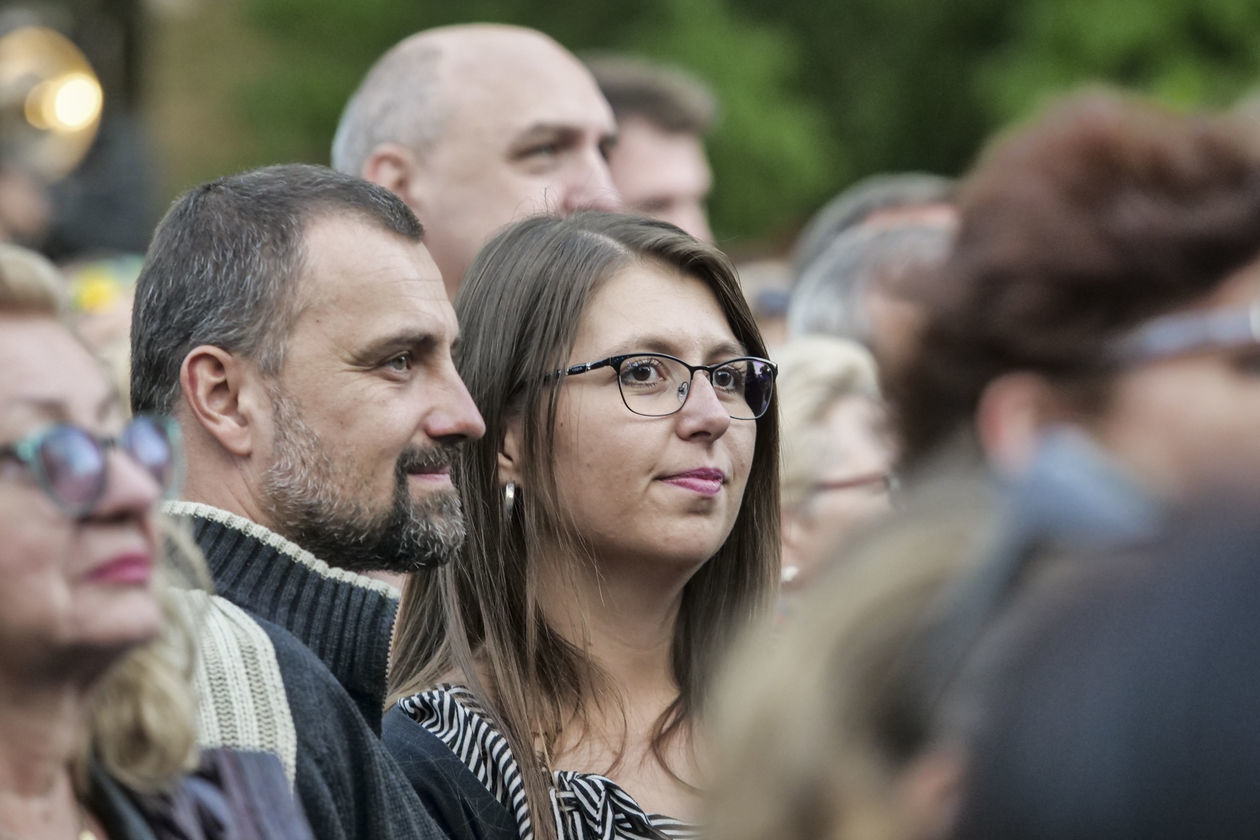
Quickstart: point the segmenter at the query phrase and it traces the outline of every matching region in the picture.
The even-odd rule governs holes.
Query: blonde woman
[[[163,580],[167,568],[154,504],[177,477],[177,453],[171,425],[159,418],[139,417],[127,423],[122,405],[96,360],[63,324],[55,275],[48,264],[29,252],[8,248],[0,252],[0,423],[0,636],[0,838],[27,840],[308,837],[310,832],[295,808],[278,761],[268,756],[196,750],[190,677],[195,651],[186,617]],[[188,557],[194,577],[199,559]]]
[[[825,336],[810,336],[791,340],[776,354],[780,369],[778,384],[782,423],[783,597],[795,598],[813,582],[839,546],[859,525],[890,510],[893,448],[885,427],[884,409],[879,394],[875,364],[868,351],[853,341]]]

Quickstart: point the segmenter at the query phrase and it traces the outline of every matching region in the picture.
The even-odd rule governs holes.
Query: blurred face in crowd
[[[0,315],[0,439],[0,577],[0,665],[5,669],[42,669],[51,674],[63,669],[107,664],[131,646],[152,639],[160,629],[161,615],[152,582],[159,554],[153,511],[161,490],[153,475],[117,446],[104,451],[104,488],[86,511],[69,511],[44,488],[49,483],[78,496],[94,476],[65,467],[71,463],[83,468],[86,437],[34,451],[44,466],[43,485],[36,469],[8,448],[61,424],[76,426],[99,439],[119,436],[125,425],[125,412],[94,358],[65,328],[49,317]]]
[[[615,209],[620,204],[608,170],[606,154],[615,134],[612,112],[587,70],[566,50],[538,33],[511,30],[452,33],[447,35],[441,85],[445,121],[435,147],[418,157],[404,196],[426,228],[426,242],[452,297],[474,256],[495,232],[510,222],[543,212],[567,215],[582,208]]]
[[[1104,413],[1090,425],[1095,436],[1141,481],[1161,496],[1180,499],[1195,491],[1216,486],[1260,486],[1260,359],[1260,340],[1242,344],[1201,345],[1187,351],[1135,363],[1118,376]],[[1196,305],[1171,314],[1207,316],[1232,311],[1246,322],[1247,308],[1260,300],[1260,265],[1253,264],[1230,278]]]
[[[668,221],[700,240],[712,242],[705,204],[712,185],[712,176],[701,138],[694,134],[664,131],[645,119],[632,116],[620,121],[618,140],[608,157],[613,180],[621,195],[626,211]]]
[[[448,560],[462,542],[464,527],[458,498],[451,483],[450,466],[456,444],[485,432],[482,420],[455,368],[450,353],[459,328],[436,267],[423,245],[352,216],[317,218],[306,231],[307,268],[302,279],[303,307],[287,343],[284,366],[267,388],[272,402],[271,437],[261,489],[268,525],[330,563],[358,571],[410,571],[422,564]]]
[[[812,582],[846,536],[862,523],[890,510],[890,473],[893,452],[884,429],[884,411],[877,402],[867,396],[853,395],[837,400],[808,438],[817,467],[814,486],[800,505],[784,511],[784,590],[790,592],[802,590]]]

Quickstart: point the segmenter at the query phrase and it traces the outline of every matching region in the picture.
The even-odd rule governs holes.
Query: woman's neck
[[[49,687],[42,690],[16,692],[12,682],[0,678],[0,836],[25,840],[71,840],[78,837],[82,813],[74,791],[71,767],[83,744],[85,722],[88,713],[82,693],[70,686]]]
[[[549,565],[554,579],[543,578],[540,582],[540,606],[552,627],[574,645],[588,654],[629,702],[645,691],[649,696],[667,690],[671,699],[677,692],[672,670],[672,645],[684,588],[692,570],[658,569],[652,574],[645,574],[646,563],[594,564],[577,560],[563,560]]]

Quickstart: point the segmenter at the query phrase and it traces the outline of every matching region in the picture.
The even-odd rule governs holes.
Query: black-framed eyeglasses
[[[78,426],[67,424],[48,425],[11,444],[0,447],[0,458],[15,458],[30,471],[45,494],[68,514],[78,517],[92,512],[104,494],[108,482],[107,450],[118,446],[152,476],[164,493],[170,493],[180,481],[179,436],[178,426],[170,417],[142,415],[132,419],[117,437],[102,438]]]
[[[696,371],[706,371],[712,388],[732,419],[754,420],[763,416],[769,408],[778,367],[768,360],[756,357],[740,357],[709,365],[692,365],[671,355],[659,353],[634,353],[614,356],[553,372],[554,377],[577,375],[605,367],[612,367],[617,375],[616,379],[623,402],[630,411],[643,416],[658,417],[671,415],[681,410],[692,389],[691,384]]]

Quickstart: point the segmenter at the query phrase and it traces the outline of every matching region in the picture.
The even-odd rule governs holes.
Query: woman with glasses
[[[157,417],[126,418],[122,404],[97,361],[60,321],[58,292],[51,267],[30,252],[0,246],[0,464],[0,780],[0,838],[7,840],[104,840],[108,838],[198,838],[309,837],[309,830],[295,809],[280,765],[274,758],[217,751],[197,758],[194,724],[195,708],[190,682],[195,653],[186,605],[165,585],[168,570],[154,504],[178,478],[174,425]],[[181,554],[188,575],[205,577],[198,556]],[[196,781],[184,774],[197,767]]]
[[[456,363],[488,425],[484,439],[465,446],[456,470],[469,530],[461,558],[434,574],[412,576],[405,592],[396,634],[392,680],[398,704],[386,717],[385,738],[430,807],[444,816],[452,836],[557,837],[660,837],[687,834],[703,772],[696,727],[715,660],[730,639],[771,605],[778,572],[777,420],[773,394],[775,374],[732,268],[723,255],[662,222],[605,214],[580,214],[566,220],[539,217],[508,228],[481,252],[455,299],[462,332]]]

